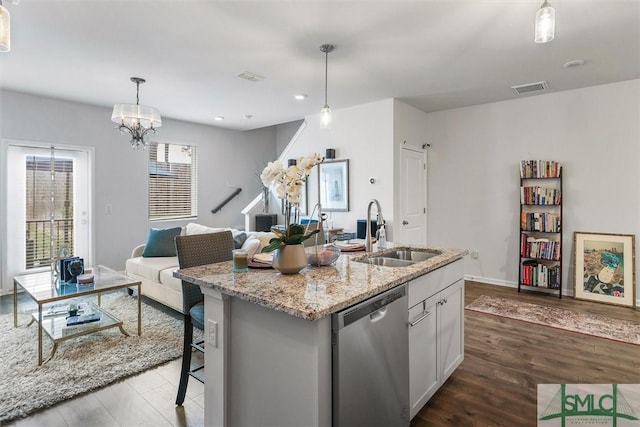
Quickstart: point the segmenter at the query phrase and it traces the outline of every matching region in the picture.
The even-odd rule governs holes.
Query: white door
[[[4,167],[6,171],[4,199],[4,233],[6,237],[2,243],[3,247],[2,283],[3,293],[8,293],[12,288],[12,277],[19,274],[49,270],[51,258],[64,254],[81,256],[86,264],[92,263],[91,228],[91,200],[90,153],[84,148],[48,147],[36,143],[10,142],[5,145]]]
[[[401,151],[400,166],[400,214],[399,221],[394,221],[395,230],[400,230],[399,239],[393,239],[398,243],[406,244],[423,245],[427,245],[426,212],[426,152],[423,150],[402,147]]]

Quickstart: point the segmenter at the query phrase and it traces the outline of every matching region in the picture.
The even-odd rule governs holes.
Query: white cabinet
[[[409,282],[409,295],[411,300],[412,287],[414,294],[425,295],[425,287],[428,287],[433,294],[409,308],[409,362],[410,384],[410,417],[414,417],[464,359],[464,282],[462,278],[462,263],[458,262],[443,268],[450,269],[430,278],[431,273]],[[437,278],[440,283],[434,284],[433,277]]]
[[[409,309],[409,356],[410,410],[410,416],[412,419],[439,387],[442,381],[437,365],[438,357],[437,334],[437,320],[438,294]]]
[[[464,358],[464,280],[459,280],[440,293],[440,303],[438,306],[438,341],[440,360],[440,371],[442,375],[442,382],[444,382],[462,362]]]

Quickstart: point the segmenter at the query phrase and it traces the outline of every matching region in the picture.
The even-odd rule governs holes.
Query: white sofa
[[[141,282],[141,293],[146,296],[182,313],[182,300],[181,281],[173,277],[173,272],[178,269],[178,256],[164,257],[143,257],[145,243],[133,249],[131,256],[126,262],[126,275]],[[250,257],[256,252],[268,244],[270,239],[276,236],[270,232],[246,232],[246,238],[241,247],[248,251]],[[231,230],[235,236],[239,235],[240,231],[227,228],[211,228],[197,224],[191,223],[184,227],[181,234],[188,235]],[[239,239],[235,239],[237,246]]]

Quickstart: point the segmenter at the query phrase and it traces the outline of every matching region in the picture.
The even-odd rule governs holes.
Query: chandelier
[[[136,84],[136,104],[118,104],[114,105],[111,121],[120,124],[115,128],[124,133],[129,133],[131,137],[130,141],[133,149],[138,149],[141,145],[144,150],[148,144],[144,137],[149,133],[156,133],[156,128],[162,126],[161,116],[157,109],[139,104],[139,85],[146,82],[143,78],[135,77],[129,79]]]

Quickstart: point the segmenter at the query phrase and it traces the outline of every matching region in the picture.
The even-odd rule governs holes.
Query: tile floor
[[[179,408],[175,403],[182,359],[177,360],[98,390],[61,403],[33,414],[31,416],[8,423],[0,423],[0,427],[100,427],[123,426],[132,427],[151,426],[155,427],[166,426],[204,426],[204,386],[194,379],[190,379],[184,404]],[[12,312],[13,308],[12,296],[1,296],[0,301],[0,313]],[[193,363],[201,362],[198,354],[194,352]],[[23,304],[19,302],[19,307],[23,310]]]

